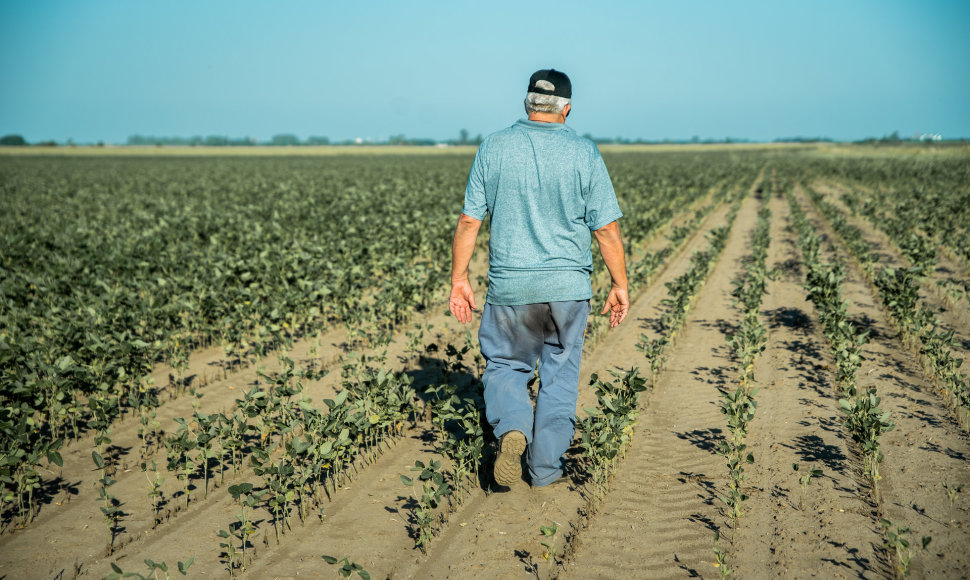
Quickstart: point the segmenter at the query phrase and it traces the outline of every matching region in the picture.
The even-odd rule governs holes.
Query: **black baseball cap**
[[[534,73],[531,77],[529,83],[528,92],[550,95],[571,99],[571,84],[569,78],[565,73],[551,69],[542,69]]]

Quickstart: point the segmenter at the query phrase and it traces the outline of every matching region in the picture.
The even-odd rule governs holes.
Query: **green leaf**
[[[98,469],[104,469],[105,465],[104,461],[101,455],[94,449],[92,452],[92,458]]]
[[[194,562],[194,557],[193,557],[183,562],[181,561],[178,562],[178,570],[183,576],[187,575],[187,571]]]
[[[327,555],[321,555],[322,559],[327,563],[332,565],[337,563],[338,559],[334,557]]]
[[[409,477],[406,476],[402,474],[400,478],[403,484],[407,486],[413,486],[413,480]]]
[[[59,370],[63,372],[67,370],[72,366],[74,362],[71,356],[66,355],[59,358],[55,363]]]

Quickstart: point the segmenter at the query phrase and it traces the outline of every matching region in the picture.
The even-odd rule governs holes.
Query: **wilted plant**
[[[808,488],[813,478],[822,476],[822,470],[812,465],[807,469],[805,473],[799,476],[799,482],[801,489],[799,508],[802,509]],[[798,463],[793,463],[792,466],[793,470],[798,474],[800,467]]]
[[[898,569],[904,578],[909,575],[912,553],[911,545],[908,536],[910,532],[910,527],[901,527],[894,522],[884,519],[880,519],[880,524],[883,528],[886,535],[885,542],[886,548],[894,551],[898,565]],[[922,536],[920,542],[920,549],[925,550],[932,538],[929,536]]]
[[[555,565],[558,548],[557,543],[558,539],[559,524],[553,521],[553,524],[548,526],[540,526],[540,532],[542,536],[542,540],[540,543],[544,549],[542,556],[543,559],[549,562],[549,566],[550,572]]]
[[[726,554],[723,550],[719,548],[717,544],[720,538],[719,532],[715,531],[714,545],[712,550],[715,556],[715,561],[713,565],[717,570],[719,578],[726,578],[734,572],[726,565]]]
[[[946,492],[949,503],[952,511],[956,496],[961,492],[963,488],[963,484],[951,484],[944,480],[941,485]]]

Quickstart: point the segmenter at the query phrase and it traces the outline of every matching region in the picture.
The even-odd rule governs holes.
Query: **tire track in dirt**
[[[842,296],[849,302],[849,314],[860,328],[869,331],[869,341],[863,349],[863,362],[856,376],[859,392],[876,387],[881,398],[880,409],[891,412],[896,428],[880,437],[880,447],[885,457],[879,469],[882,478],[878,484],[882,517],[912,530],[908,540],[917,547],[921,536],[933,537],[927,553],[913,549],[911,574],[915,577],[970,578],[970,557],[966,549],[970,542],[970,510],[965,497],[958,498],[952,508],[941,484],[960,485],[970,489],[970,440],[924,376],[918,363],[902,344],[864,278],[844,247],[836,242],[835,250],[847,266]],[[794,193],[811,221],[831,240],[838,239],[797,185]]]
[[[749,499],[745,503],[746,512],[728,551],[728,564],[742,577],[802,577],[814,574],[830,578],[854,576],[868,578],[880,577],[876,548],[883,540],[871,514],[867,486],[860,488],[850,464],[851,453],[844,438],[834,383],[829,370],[834,367],[825,339],[821,336],[817,313],[803,290],[804,268],[794,234],[786,228],[790,225],[788,203],[775,196],[768,202],[772,217],[770,242],[766,265],[782,272],[780,279],[768,282],[760,313],[768,331],[766,348],[755,364],[757,412],[745,440],[756,461],[747,467]],[[802,490],[798,478],[815,465],[823,470],[823,474]],[[790,467],[796,462],[801,466],[798,474]]]
[[[699,575],[707,571],[713,562],[712,545],[721,511],[715,504],[716,491],[727,481],[727,468],[713,450],[726,431],[725,423],[717,405],[717,386],[729,378],[732,363],[720,329],[735,324],[740,317],[731,303],[731,281],[739,266],[756,219],[757,203],[750,195],[743,203],[722,254],[696,300],[695,307],[679,337],[639,419],[635,441],[619,467],[608,494],[586,530],[580,532],[562,576],[569,578],[613,578],[619,572],[641,577],[660,578]]]

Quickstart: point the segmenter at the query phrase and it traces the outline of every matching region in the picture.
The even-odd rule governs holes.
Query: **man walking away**
[[[602,313],[609,314],[611,328],[622,322],[629,309],[624,252],[617,219],[622,216],[606,167],[596,146],[564,124],[571,110],[571,82],[563,72],[544,68],[531,76],[524,106],[529,117],[484,139],[471,168],[462,212],[454,235],[450,310],[461,323],[470,322],[477,307],[468,276],[468,267],[481,224],[487,212],[491,217],[489,251],[488,287],[478,339],[487,365],[483,376],[486,416],[500,442],[494,469],[494,480],[505,487],[522,480],[521,459],[525,451],[531,485],[545,487],[562,477],[565,453],[573,439],[581,354],[592,294],[590,276],[592,271],[591,232],[595,235],[613,283]],[[540,385],[533,411],[527,385],[538,363]]]

